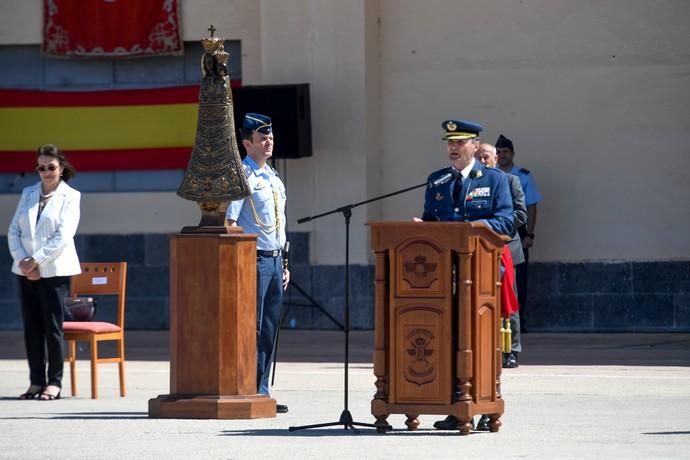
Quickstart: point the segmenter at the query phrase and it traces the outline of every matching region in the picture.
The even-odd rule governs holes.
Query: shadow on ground
[[[61,420],[131,420],[148,418],[148,412],[75,412],[73,413],[59,413],[39,416],[33,415],[26,416],[0,417],[0,420],[46,420],[50,419]],[[16,399],[14,398],[2,398],[5,399]]]

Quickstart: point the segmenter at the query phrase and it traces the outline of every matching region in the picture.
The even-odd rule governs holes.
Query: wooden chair
[[[127,265],[126,261],[114,263],[81,263],[82,274],[72,276],[70,292],[70,296],[86,296],[117,295],[117,320],[115,324],[107,322],[64,322],[64,337],[68,344],[68,356],[66,360],[70,363],[71,392],[72,396],[77,396],[76,375],[76,342],[89,342],[91,358],[91,399],[98,399],[98,384],[97,365],[101,363],[118,363],[119,367],[120,396],[125,397],[124,362],[125,362],[124,351],[125,300]],[[110,358],[98,358],[98,343],[102,341],[117,341],[117,356]]]

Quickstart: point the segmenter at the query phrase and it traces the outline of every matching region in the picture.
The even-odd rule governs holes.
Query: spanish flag
[[[78,171],[153,170],[186,168],[194,141],[197,122],[199,85],[166,88],[94,91],[53,91],[0,89],[0,172],[26,172],[34,170],[36,149],[42,144],[53,143],[60,147]]]

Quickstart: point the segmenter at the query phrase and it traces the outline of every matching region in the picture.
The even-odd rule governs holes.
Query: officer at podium
[[[259,394],[269,395],[269,377],[275,343],[276,331],[279,326],[282,295],[289,282],[289,272],[283,263],[282,249],[286,243],[285,224],[285,214],[286,194],[284,186],[277,173],[267,162],[273,152],[274,139],[271,119],[267,116],[256,113],[247,113],[241,130],[242,142],[247,154],[242,163],[251,192],[250,197],[231,202],[226,213],[226,219],[231,226],[240,225],[246,233],[257,234],[257,390]],[[288,409],[287,405],[277,404],[277,413],[286,413]]]
[[[442,124],[445,134],[443,139],[447,141],[447,148],[450,165],[431,174],[428,178],[428,184],[425,196],[424,210],[422,220],[427,221],[480,221],[485,223],[497,233],[509,236],[513,231],[513,209],[509,185],[505,174],[494,169],[485,167],[481,162],[474,160],[479,144],[479,133],[483,130],[481,126],[473,122],[462,120],[446,120]]]
[[[495,169],[486,167],[479,161],[475,160],[475,154],[479,147],[479,133],[483,130],[481,126],[473,122],[462,120],[446,120],[442,124],[445,134],[443,138],[447,143],[447,149],[450,165],[431,174],[428,178],[422,221],[466,221],[483,222],[496,232],[505,235],[512,235],[514,225],[512,198],[507,177],[504,173]],[[454,430],[458,428],[458,420],[450,414],[446,419],[435,422],[434,427],[445,430]]]

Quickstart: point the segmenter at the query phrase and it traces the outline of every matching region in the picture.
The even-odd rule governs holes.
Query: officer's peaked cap
[[[462,120],[446,120],[441,125],[445,132],[443,140],[456,140],[476,138],[483,129],[479,124],[470,121]]]

